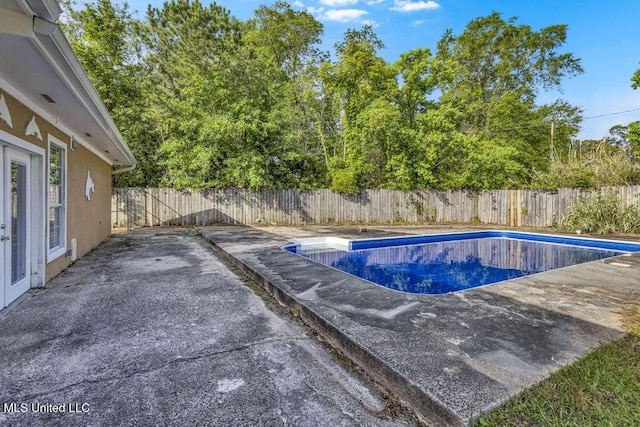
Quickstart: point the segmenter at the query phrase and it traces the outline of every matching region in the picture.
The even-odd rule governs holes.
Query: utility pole
[[[554,139],[555,123],[553,120],[551,123],[551,135],[550,154],[550,158],[553,158],[554,148]]]

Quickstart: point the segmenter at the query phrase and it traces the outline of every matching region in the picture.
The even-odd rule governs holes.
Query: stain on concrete
[[[144,229],[111,237],[0,319],[0,403],[85,404],[87,412],[70,413],[0,412],[0,425],[22,426],[149,425],[266,425],[371,426],[412,425],[411,418],[382,419],[373,414],[387,406],[375,387],[346,371],[305,328],[268,310],[260,299],[212,251],[210,245],[180,229]],[[254,240],[265,239],[257,234]]]

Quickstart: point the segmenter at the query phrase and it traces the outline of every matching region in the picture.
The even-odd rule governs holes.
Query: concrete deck
[[[200,228],[201,232],[242,269],[345,354],[368,372],[429,423],[448,425],[462,425],[503,403],[509,398],[602,343],[622,336],[618,310],[623,303],[634,303],[640,300],[640,256],[627,256],[619,259],[598,261],[512,280],[481,288],[443,295],[419,295],[396,292],[313,262],[280,249],[290,238],[328,235],[351,238],[470,230],[469,227],[369,227],[365,234],[352,227],[259,228],[223,226]]]
[[[188,229],[149,229],[115,235],[14,308],[0,313],[0,426],[177,425],[201,426],[280,425],[338,426],[363,425],[411,425],[411,418],[401,416],[389,421],[374,415],[392,414],[377,389],[342,367],[306,328],[269,310],[258,296],[214,254],[210,245]]]

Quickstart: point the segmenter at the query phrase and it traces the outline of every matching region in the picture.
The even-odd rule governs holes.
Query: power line
[[[489,129],[489,131],[494,132],[517,130],[531,128],[540,128],[552,126],[550,122],[546,122],[548,123],[540,124],[526,125],[508,128],[494,129]],[[598,115],[582,118],[582,121],[597,118],[610,116],[622,114],[631,112],[640,111],[640,107],[637,108],[616,112],[609,113]]]
[[[590,119],[603,117],[621,114],[638,111],[640,111],[640,108],[634,108],[636,109],[624,110],[626,111],[615,112],[598,115],[587,117],[582,119],[582,120],[586,120]]]

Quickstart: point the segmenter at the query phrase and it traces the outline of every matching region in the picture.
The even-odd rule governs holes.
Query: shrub
[[[572,231],[581,230],[582,232],[604,234],[620,232],[623,233],[640,233],[640,211],[635,205],[624,206],[619,196],[614,193],[609,193],[605,194],[599,194],[592,197],[580,197],[575,205],[563,216],[560,227],[565,230]]]
[[[347,169],[339,169],[332,172],[332,182],[331,189],[334,191],[345,194],[353,194],[359,190],[356,177],[354,173]]]

